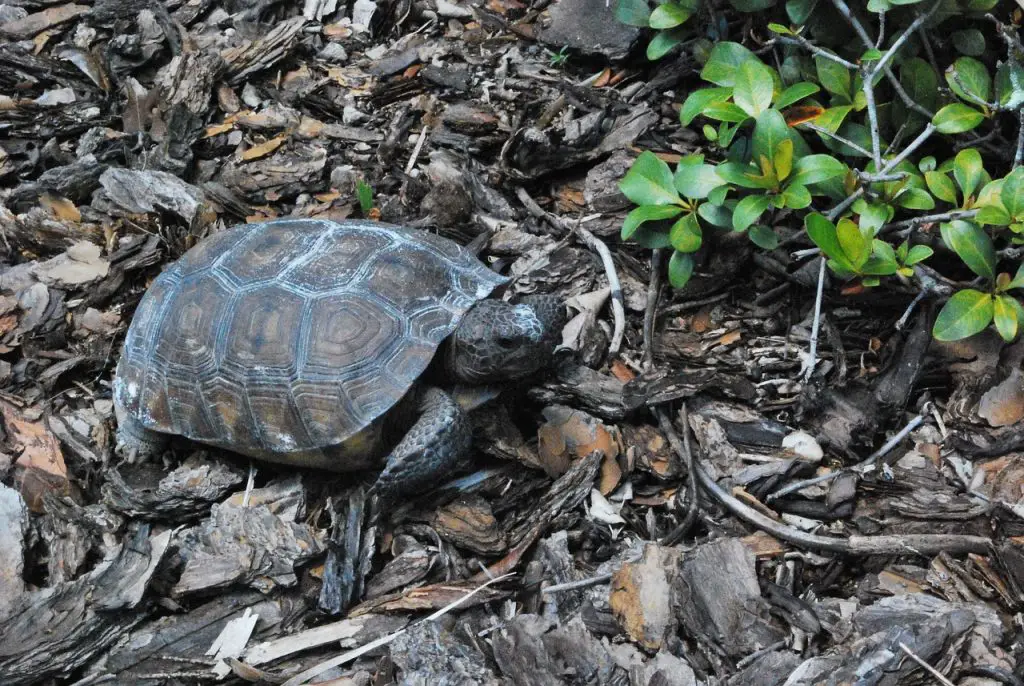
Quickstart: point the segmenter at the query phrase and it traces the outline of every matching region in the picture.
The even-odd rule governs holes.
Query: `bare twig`
[[[819,476],[793,483],[775,491],[765,497],[765,502],[769,503],[788,494],[799,491],[810,486],[829,481],[844,473],[855,472],[862,474],[869,470],[877,460],[890,452],[912,431],[923,422],[927,414],[927,407],[926,411],[912,419],[909,423],[880,448],[860,463]]]
[[[1024,160],[1024,109],[1020,109],[1018,113],[1019,124],[1018,139],[1013,164],[1014,167],[1020,166]]]
[[[493,584],[511,577],[511,573],[487,581],[466,594],[419,621],[399,630],[370,642],[360,647],[348,651],[307,669],[285,681],[281,686],[301,686],[328,670],[351,661],[375,649],[391,642],[414,626],[434,620],[448,613],[480,591]]]
[[[625,314],[621,286],[615,268],[611,253],[605,244],[588,230],[583,227],[578,221],[572,228],[588,247],[597,252],[601,259],[604,267],[611,291],[613,322],[614,328],[608,352],[609,357],[615,357],[620,351],[625,329]]]
[[[967,553],[990,554],[993,543],[991,539],[979,536],[948,534],[911,534],[905,535],[853,536],[842,538],[809,534],[786,525],[765,515],[735,498],[716,483],[695,460],[695,471],[703,487],[724,507],[737,517],[777,538],[809,550],[826,551],[853,556],[876,555],[900,555],[915,554],[925,556],[946,552],[952,555]]]
[[[571,225],[559,217],[542,209],[523,187],[516,187],[517,196],[526,208],[533,216],[546,221],[555,228],[563,232],[573,232],[592,250],[598,254],[602,262],[609,284],[611,294],[613,321],[613,333],[608,353],[610,358],[616,356],[621,348],[625,327],[625,314],[621,286],[610,251],[605,244],[581,224],[589,218],[581,218]]]
[[[596,576],[571,582],[549,586],[542,589],[542,594],[551,594],[584,588],[600,584],[610,580],[614,574],[607,573]]]
[[[881,153],[880,135],[877,111],[874,96],[874,91],[872,83],[873,74],[865,69],[862,72],[862,90],[866,99],[872,145],[873,158],[876,170],[882,168]]]
[[[657,310],[661,287],[661,276],[662,252],[659,247],[652,250],[651,260],[650,275],[643,326],[643,341],[644,345],[643,362],[643,368],[648,369],[653,365],[654,345],[654,333]]]
[[[831,52],[817,46],[812,43],[805,37],[801,35],[797,35],[790,37],[782,36],[775,38],[774,41],[790,45],[800,45],[815,55],[819,56],[837,63],[848,69],[857,70],[858,66]]]
[[[682,522],[664,537],[660,544],[668,546],[674,545],[680,541],[692,527],[699,512],[698,489],[697,479],[694,470],[695,462],[689,438],[689,428],[687,408],[684,402],[680,410],[680,418],[683,425],[683,441],[681,442],[671,422],[661,408],[655,408],[655,414],[658,420],[660,428],[667,438],[676,454],[684,460],[687,469],[688,497],[689,501],[686,514]]]
[[[904,643],[900,641],[899,646],[910,658],[933,676],[938,682],[944,686],[956,686],[937,670],[917,655]]]
[[[810,338],[809,358],[804,378],[805,383],[810,381],[816,365],[818,336],[820,325],[821,308],[823,297],[824,282],[826,274],[826,259],[823,255],[820,259],[820,265],[817,285],[817,289],[812,327]]]
[[[867,157],[871,157],[871,152],[854,142],[844,137],[830,131],[811,122],[804,122],[798,125],[798,128],[806,128],[814,131],[818,133],[829,137],[853,149]]]

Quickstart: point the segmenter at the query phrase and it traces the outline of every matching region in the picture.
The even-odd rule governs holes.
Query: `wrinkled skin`
[[[486,299],[470,309],[447,343],[444,361],[445,370],[453,379],[469,384],[484,384],[523,379],[551,364],[561,331],[567,320],[564,307],[555,296],[527,296],[515,304]],[[403,495],[420,492],[441,481],[464,465],[471,443],[471,431],[467,415],[446,392],[431,386],[422,393],[418,408],[419,417],[388,457],[386,466],[372,489],[382,502],[391,502]]]

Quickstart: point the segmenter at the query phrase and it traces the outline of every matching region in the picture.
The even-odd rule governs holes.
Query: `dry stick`
[[[937,670],[917,655],[904,643],[900,641],[899,646],[910,658],[933,676],[938,681],[944,686],[956,686]]]
[[[1024,108],[1018,111],[1019,119],[1019,128],[1017,145],[1013,165],[1015,167],[1020,166],[1024,160]]]
[[[601,259],[608,280],[611,293],[613,321],[613,333],[608,353],[609,357],[615,357],[620,350],[625,330],[625,314],[621,287],[610,251],[603,242],[582,226],[582,218],[570,226],[559,217],[545,211],[536,202],[523,187],[516,187],[516,194],[528,211],[535,217],[546,221],[558,230],[575,233],[589,248],[597,253]]]
[[[680,409],[680,418],[683,423],[684,431],[683,444],[680,446],[680,440],[671,423],[661,408],[655,408],[654,411],[662,431],[668,439],[674,451],[684,460],[687,470],[688,496],[689,500],[687,513],[682,522],[664,537],[660,544],[670,546],[679,542],[692,527],[698,515],[699,508],[697,479],[695,473],[695,461],[689,438],[689,428],[687,407],[684,401]]]
[[[642,364],[644,370],[648,370],[653,366],[655,321],[657,313],[657,308],[661,286],[661,278],[662,248],[654,248],[651,255],[651,270],[647,296],[647,305],[645,311],[643,326],[643,338],[644,350]]]
[[[790,484],[773,492],[765,497],[765,502],[769,503],[781,497],[813,485],[829,481],[844,473],[853,472],[863,473],[879,459],[893,450],[899,442],[903,440],[907,435],[923,422],[928,412],[928,407],[923,413],[917,416],[880,448],[863,461],[854,465],[837,470],[833,472]]]
[[[487,581],[460,598],[443,607],[434,613],[404,628],[374,640],[360,647],[348,651],[311,667],[285,681],[281,686],[301,686],[328,670],[355,659],[368,652],[378,647],[388,644],[410,629],[420,624],[431,621],[446,614],[486,587],[513,576],[513,574],[507,574]]]
[[[572,228],[588,247],[597,252],[602,261],[611,290],[612,309],[614,325],[613,333],[608,352],[609,358],[614,358],[620,351],[625,329],[625,315],[621,285],[617,275],[611,253],[605,243],[596,237],[578,221]]]
[[[778,522],[736,499],[719,486],[700,466],[695,464],[696,473],[705,489],[728,510],[742,520],[777,538],[809,550],[834,552],[849,555],[898,555],[915,554],[925,556],[946,552],[950,554],[976,553],[981,554],[991,554],[993,542],[987,537],[950,534],[926,534],[863,536],[855,535],[845,538],[808,534]]]
[[[606,573],[597,576],[566,583],[554,585],[541,589],[542,594],[551,594],[594,586],[610,580],[614,574]]]

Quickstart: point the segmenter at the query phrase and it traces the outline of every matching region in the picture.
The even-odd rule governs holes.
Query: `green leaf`
[[[1024,262],[1018,268],[1017,272],[1013,279],[1004,286],[1003,290],[1008,290],[1018,288],[1024,288]]]
[[[794,166],[794,174],[790,184],[804,185],[804,186],[825,181],[829,179],[845,175],[847,171],[846,166],[840,161],[829,155],[819,154],[805,156],[799,159]]]
[[[717,174],[714,165],[705,164],[699,159],[695,162],[686,163],[686,157],[679,163],[674,179],[675,188],[686,198],[693,199],[702,199],[707,197],[713,189],[726,184]]]
[[[775,5],[776,0],[730,0],[730,4],[739,11],[744,12],[756,12],[765,10],[770,8]]]
[[[792,23],[799,26],[805,24],[818,3],[818,0],[787,0],[786,5],[786,13]]]
[[[614,10],[615,18],[619,21],[630,26],[647,27],[649,18],[651,13],[647,0],[618,0]]]
[[[672,246],[679,252],[690,253],[697,251],[700,247],[702,242],[702,231],[695,213],[686,214],[673,224],[669,233],[669,238]]]
[[[931,247],[923,245],[914,245],[909,251],[903,262],[906,266],[911,266],[925,260],[933,255],[934,251]]]
[[[984,102],[988,102],[991,96],[992,80],[985,65],[975,58],[965,56],[959,58],[946,70],[945,75],[946,80],[951,89],[961,98],[969,102],[975,102],[977,98]]]
[[[373,208],[373,188],[363,180],[359,179],[357,183],[357,196],[361,210],[364,215],[368,214]]]
[[[839,243],[835,225],[825,216],[816,212],[812,212],[805,217],[805,227],[811,240],[829,257],[844,256],[842,247]]]
[[[1019,221],[1024,215],[1024,167],[1017,167],[1009,174],[1004,178],[1002,188],[1000,194],[1000,199],[1003,206],[1013,219]]]
[[[736,74],[733,95],[733,102],[753,118],[770,107],[774,92],[774,81],[771,70],[756,59],[746,60],[741,64]]]
[[[793,32],[787,27],[781,24],[773,22],[769,22],[767,26],[769,30],[781,35],[787,35],[785,36],[793,35]]]
[[[650,16],[649,23],[650,27],[656,29],[666,29],[673,28],[682,24],[690,18],[691,14],[688,10],[677,4],[671,2],[667,2],[654,9]]]
[[[852,208],[859,216],[858,223],[861,229],[867,232],[871,235],[875,235],[882,226],[892,218],[894,211],[889,205],[881,202],[870,203],[862,199],[858,199],[854,204]]]
[[[819,82],[830,93],[844,97],[844,103],[848,103],[852,97],[851,88],[851,77],[848,69],[835,61],[821,56],[815,56],[815,63]]]
[[[929,190],[933,195],[941,200],[955,205],[957,203],[956,188],[952,180],[944,173],[936,171],[927,171],[924,175]]]
[[[976,222],[985,225],[1009,226],[1013,222],[1013,218],[1009,214],[1002,205],[1000,201],[996,200],[995,202],[978,207],[978,213],[974,218]]]
[[[774,152],[782,142],[790,138],[790,131],[782,114],[774,109],[768,109],[758,115],[756,120],[752,137],[752,158],[756,160],[763,156],[770,159],[774,156]]]
[[[997,68],[995,83],[996,100],[1001,106],[1011,110],[1018,108],[1024,101],[1024,66],[1015,60],[1004,63]]]
[[[644,151],[638,157],[625,176],[619,183],[619,187],[623,194],[633,202],[639,205],[664,205],[677,203],[679,198],[673,183],[673,176],[668,164],[649,151]]]
[[[647,249],[666,248],[671,247],[671,245],[667,231],[660,229],[654,229],[648,225],[644,225],[639,227],[632,237],[633,241],[642,247]]]
[[[762,225],[755,225],[749,228],[748,235],[753,243],[759,247],[766,250],[774,250],[781,243],[778,234],[770,228]]]
[[[767,189],[771,188],[771,184],[766,181],[755,178],[756,171],[753,167],[736,162],[726,162],[716,166],[716,172],[721,178],[727,182],[744,188],[759,189]]]
[[[934,109],[937,97],[939,82],[938,75],[933,67],[926,61],[915,56],[903,63],[900,68],[900,82],[911,99],[930,111]]]
[[[1019,322],[1018,319],[1018,308],[1013,306],[1015,304],[1019,305],[1014,297],[1002,295],[998,295],[994,297],[993,316],[995,327],[1002,338],[1007,342],[1011,342],[1017,335]]]
[[[791,139],[786,138],[775,147],[773,154],[773,161],[777,177],[780,181],[784,181],[788,177],[792,170],[793,156],[793,143]]]
[[[933,116],[932,123],[939,132],[949,134],[965,132],[977,127],[984,119],[984,115],[975,109],[961,103],[952,103],[942,108]]]
[[[983,162],[980,154],[977,149],[967,148],[959,152],[954,159],[954,175],[965,197],[972,196],[982,179],[984,172]]]
[[[668,266],[668,272],[670,284],[677,289],[683,288],[689,280],[692,274],[694,267],[693,259],[691,255],[674,251],[670,258]]]
[[[891,245],[883,241],[876,239],[872,241],[872,253],[862,269],[862,273],[880,276],[885,276],[895,274],[899,268],[895,253]]]
[[[636,208],[627,214],[621,230],[621,240],[627,240],[632,237],[638,228],[646,221],[668,219],[676,216],[682,212],[684,209],[676,205],[645,205]]]
[[[864,265],[871,253],[871,242],[864,234],[856,224],[847,218],[842,218],[836,226],[836,231],[839,243],[842,248],[843,253],[854,268],[859,269]]]
[[[723,41],[715,44],[700,75],[702,79],[720,86],[732,87],[735,83],[736,73],[740,65],[748,60],[757,60],[756,56],[749,50],[738,43],[727,41]]]
[[[768,208],[770,201],[770,197],[765,195],[751,195],[740,200],[733,212],[733,229],[737,231],[744,231],[759,218]]]
[[[775,100],[774,105],[775,109],[783,109],[797,102],[802,99],[819,91],[820,89],[818,85],[814,83],[805,81],[793,84],[784,90]]]
[[[979,57],[984,54],[986,43],[984,35],[981,31],[972,28],[953,32],[951,36],[954,46],[961,54],[975,57]]]
[[[694,91],[685,99],[680,111],[680,121],[683,126],[687,126],[712,103],[722,103],[728,101],[732,94],[732,88],[706,88]]]
[[[936,319],[933,329],[933,337],[940,341],[953,341],[963,339],[982,331],[992,321],[994,309],[992,295],[971,289],[965,289],[954,294],[943,307]]]
[[[924,210],[932,210],[935,206],[935,202],[931,195],[924,190],[919,188],[909,187],[899,194],[897,199],[897,204],[901,207],[909,209]]]
[[[735,123],[739,123],[747,120],[749,116],[742,108],[731,102],[712,102],[707,105],[703,112],[704,116],[719,121],[723,121]]]
[[[656,34],[648,44],[646,51],[646,56],[649,61],[655,61],[666,55],[675,47],[682,42],[683,38],[681,33],[671,30],[664,30]]]
[[[697,214],[711,225],[723,228],[731,228],[732,224],[732,211],[726,207],[715,205],[709,202],[700,204],[697,209]]]
[[[803,209],[807,207],[811,204],[812,198],[810,193],[805,186],[796,184],[790,184],[785,189],[782,194],[784,202],[784,206],[793,209]]]
[[[941,234],[946,245],[960,256],[966,265],[976,274],[991,279],[995,278],[996,255],[992,241],[988,234],[978,225],[964,220],[954,220],[940,225]]]

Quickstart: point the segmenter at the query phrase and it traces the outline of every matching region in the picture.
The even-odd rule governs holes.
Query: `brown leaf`
[[[978,415],[994,427],[999,427],[1014,424],[1024,419],[1024,374],[1018,367],[1014,367],[1007,378],[984,393],[979,402]]]
[[[594,82],[593,87],[597,88],[601,88],[607,86],[611,80],[612,72],[610,68],[606,67]]]
[[[639,563],[625,563],[612,577],[609,604],[618,622],[631,638],[645,648],[654,651],[661,649],[666,636],[677,625],[670,600],[672,582],[677,573],[680,556],[678,549],[648,544]]]
[[[21,452],[15,463],[14,475],[15,481],[27,506],[34,512],[43,512],[43,495],[48,492],[67,493],[70,487],[65,464],[58,440],[42,422],[29,420],[20,410],[5,401],[0,400],[0,413],[9,436],[9,441]]]
[[[552,406],[544,409],[544,414],[548,421],[538,429],[538,455],[545,470],[551,477],[556,477],[565,472],[574,458],[582,458],[594,451],[599,451],[606,457],[616,458],[619,453],[619,445],[610,430],[597,419],[583,412],[560,406]]]
[[[74,222],[80,222],[82,217],[80,212],[73,202],[66,198],[49,193],[44,193],[40,198],[40,204],[57,218],[63,221]]]
[[[620,360],[616,359],[611,363],[610,371],[614,377],[623,382],[628,382],[635,378],[636,374],[626,365]]]
[[[240,156],[241,160],[246,161],[260,158],[269,154],[276,150],[288,138],[288,134],[282,134],[274,138],[270,139],[263,143],[252,147],[242,152]]]

